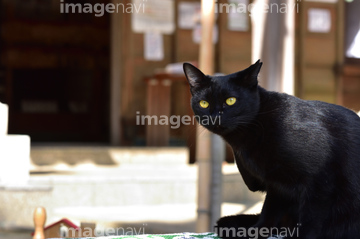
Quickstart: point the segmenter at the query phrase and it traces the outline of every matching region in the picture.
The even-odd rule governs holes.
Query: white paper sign
[[[196,24],[200,22],[201,18],[201,3],[199,2],[180,2],[178,6],[178,24],[179,28],[184,29],[193,29],[196,25]]]
[[[149,61],[160,61],[164,59],[164,47],[163,36],[161,33],[157,32],[146,32],[144,35],[144,58]]]
[[[356,35],[352,43],[346,53],[346,56],[350,58],[360,58],[360,28]]]
[[[155,31],[159,32],[163,34],[171,34],[175,31],[174,14],[174,0],[146,0],[148,1],[140,0],[132,0],[133,6],[140,6],[142,3],[145,6],[138,11],[132,11],[132,30],[137,33],[144,33],[150,31]]]
[[[200,24],[198,24],[194,27],[192,36],[193,38],[193,42],[199,44],[201,43],[202,35],[202,28]],[[214,25],[213,32],[213,42],[215,45],[218,41],[219,36],[218,26],[216,25]]]
[[[308,30],[311,32],[322,33],[326,33],[330,32],[331,28],[331,14],[330,10],[326,9],[314,8],[312,8],[308,10]]]
[[[234,7],[229,8],[230,10],[228,14],[228,29],[232,31],[248,31],[249,29],[249,22],[248,13],[245,11],[240,12],[238,6],[248,6],[249,4],[248,0],[228,0],[228,4],[232,4]]]

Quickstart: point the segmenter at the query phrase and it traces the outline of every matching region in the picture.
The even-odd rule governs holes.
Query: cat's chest
[[[279,156],[280,155],[272,154],[268,151],[264,150],[255,151],[239,150],[240,149],[234,150],[233,148],[234,152],[235,158],[237,164],[241,164],[243,168],[260,182],[266,185],[266,187],[276,188],[286,195],[292,196],[297,195],[301,188],[303,183],[302,175],[296,167],[288,167],[284,164]]]
[[[265,164],[263,161],[263,156],[260,152],[254,151],[250,151],[242,149],[234,149],[233,147],[236,163],[238,164],[242,164],[243,167],[253,175],[260,179],[264,182],[265,176]]]

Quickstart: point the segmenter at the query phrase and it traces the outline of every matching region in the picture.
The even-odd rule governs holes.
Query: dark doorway
[[[60,1],[42,0],[2,0],[1,4],[0,71],[0,101],[7,103],[9,107],[9,134],[29,134],[33,141],[58,142],[107,142],[109,138],[109,51],[110,19],[108,13],[99,17],[89,13],[60,13]]]

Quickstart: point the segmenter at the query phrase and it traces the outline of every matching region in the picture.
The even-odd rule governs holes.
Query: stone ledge
[[[0,183],[0,191],[7,191],[24,192],[28,192],[45,191],[49,191],[53,190],[53,188],[52,186],[40,185],[1,185]]]
[[[33,166],[38,167],[53,166],[51,165],[63,164],[73,166],[84,164],[93,164],[99,166],[139,165],[177,165],[175,166],[183,165],[187,165],[189,160],[189,150],[185,147],[161,147],[157,148],[139,147],[118,147],[96,146],[33,146],[31,149],[31,158]]]

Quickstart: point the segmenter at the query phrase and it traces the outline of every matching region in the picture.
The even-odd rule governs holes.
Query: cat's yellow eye
[[[230,106],[235,104],[236,100],[236,98],[235,97],[231,97],[226,100],[226,104]]]
[[[200,101],[200,106],[203,108],[208,108],[209,104],[207,101],[203,100]]]

